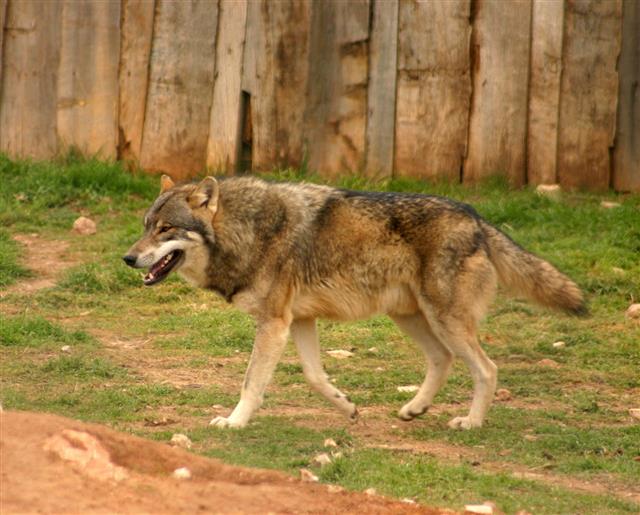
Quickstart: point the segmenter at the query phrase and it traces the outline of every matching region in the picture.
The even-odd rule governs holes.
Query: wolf
[[[161,193],[144,216],[144,233],[123,258],[128,266],[148,269],[142,280],[147,287],[158,283],[174,271],[195,286],[213,291],[254,318],[256,325],[255,341],[237,405],[228,417],[215,417],[209,424],[219,427],[244,427],[262,403],[264,393],[290,335],[297,348],[305,376],[310,385],[353,421],[359,414],[353,402],[329,381],[322,365],[315,319],[354,320],[385,313],[423,350],[428,372],[414,398],[399,409],[398,416],[406,422],[425,413],[446,379],[455,356],[462,358],[473,378],[473,396],[469,412],[448,422],[451,428],[469,429],[482,426],[496,390],[497,368],[479,345],[478,327],[500,285],[513,294],[520,294],[542,305],[576,315],[587,313],[581,289],[551,264],[518,246],[511,238],[483,219],[471,206],[447,198],[421,194],[354,191],[313,184],[272,183],[246,176],[219,179],[207,177],[198,183],[177,185],[166,175],[161,178]]]

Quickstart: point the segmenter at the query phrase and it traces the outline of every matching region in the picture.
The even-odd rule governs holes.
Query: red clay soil
[[[278,472],[230,466],[165,444],[149,441],[93,424],[88,424],[53,415],[3,411],[0,415],[0,512],[4,515],[19,513],[234,513],[362,513],[435,514],[450,513],[353,492],[330,492],[327,485],[303,482]],[[191,473],[191,479],[176,479],[172,477],[173,470],[186,466]]]

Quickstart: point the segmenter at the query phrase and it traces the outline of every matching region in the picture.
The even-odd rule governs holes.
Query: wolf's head
[[[163,175],[161,179],[161,190],[159,196],[144,216],[144,234],[128,251],[123,259],[127,265],[136,268],[148,268],[148,272],[143,279],[144,284],[150,286],[163,280],[173,271],[183,267],[203,266],[193,262],[200,258],[214,239],[212,223],[219,209],[219,185],[213,177],[207,177],[198,184],[176,186],[169,176]]]

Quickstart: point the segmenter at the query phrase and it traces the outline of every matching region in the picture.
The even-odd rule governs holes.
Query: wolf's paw
[[[241,423],[233,421],[229,416],[229,418],[218,416],[209,421],[209,426],[220,428],[240,428],[245,427],[246,423]]]
[[[465,417],[457,417],[453,419],[448,423],[448,427],[454,429],[463,429],[467,430],[473,428],[483,426],[481,421],[474,420],[467,416]]]
[[[410,421],[419,416],[423,414],[428,410],[429,406],[427,406],[420,408],[413,407],[411,403],[406,403],[398,412],[398,416],[401,420],[406,421]]]

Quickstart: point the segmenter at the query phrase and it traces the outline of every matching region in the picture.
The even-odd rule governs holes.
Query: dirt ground
[[[451,513],[358,493],[335,491],[326,485],[304,482],[277,472],[231,466],[165,444],[149,441],[93,424],[87,424],[53,415],[18,412],[3,412],[0,416],[0,510],[3,514],[24,513],[232,513],[367,513],[430,514]],[[187,467],[191,474],[191,479],[179,479],[172,477],[174,470]]]

